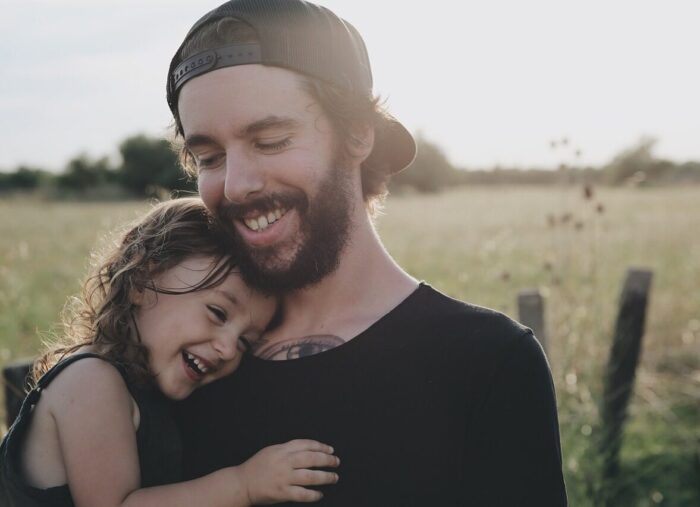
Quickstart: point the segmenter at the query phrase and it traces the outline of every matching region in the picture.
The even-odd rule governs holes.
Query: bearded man
[[[332,445],[341,461],[339,483],[321,488],[324,497],[318,505],[339,506],[475,505],[566,506],[554,389],[544,353],[530,330],[495,311],[453,300],[407,274],[386,252],[373,226],[372,214],[390,176],[412,162],[416,146],[409,132],[382,108],[373,94],[370,64],[362,38],[351,25],[323,7],[299,0],[232,0],[206,14],[192,27],[172,60],[168,78],[168,100],[182,144],[184,165],[197,176],[200,194],[208,208],[231,228],[245,279],[258,287],[283,294],[278,322],[261,337],[248,337],[249,351],[235,375],[197,391],[180,409],[187,466],[191,478],[242,462],[263,447],[297,438],[312,438]]]

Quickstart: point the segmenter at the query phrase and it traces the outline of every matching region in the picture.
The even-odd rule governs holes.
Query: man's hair
[[[378,129],[385,125],[386,114],[378,97],[357,95],[314,77],[301,75],[302,87],[320,106],[330,121],[346,154],[349,143],[363,142],[353,134],[363,127]],[[187,39],[179,53],[180,61],[201,52],[223,46],[238,43],[242,44],[258,42],[257,34],[251,26],[241,20],[233,18],[225,18],[204,25]],[[384,165],[373,163],[370,157],[361,163],[361,172],[363,199],[373,213],[387,193],[387,183],[390,176]],[[196,176],[196,168],[192,157],[181,141],[184,134],[177,107],[174,116],[176,133],[175,138],[175,145],[180,154],[181,165],[190,176]]]

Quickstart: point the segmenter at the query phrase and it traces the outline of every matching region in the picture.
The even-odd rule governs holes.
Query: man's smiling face
[[[344,167],[342,153],[332,127],[325,114],[303,88],[300,76],[284,69],[259,65],[244,65],[217,70],[195,78],[183,87],[179,100],[179,109],[186,145],[197,166],[200,195],[208,207],[234,228],[236,238],[243,253],[241,268],[251,282],[263,288],[280,290],[300,288],[317,282],[337,267],[340,253],[347,240],[351,214],[358,199],[359,173]]]

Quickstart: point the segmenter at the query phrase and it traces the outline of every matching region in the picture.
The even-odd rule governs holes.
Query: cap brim
[[[416,156],[416,144],[414,139],[410,132],[397,120],[390,115],[386,115],[385,121],[375,127],[375,138],[373,150],[366,161],[367,164],[376,167],[381,166],[388,174],[394,174],[404,169],[413,162]]]

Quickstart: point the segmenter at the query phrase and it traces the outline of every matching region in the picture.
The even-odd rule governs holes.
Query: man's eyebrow
[[[216,143],[211,137],[201,134],[194,134],[187,137],[184,142],[186,150],[191,150],[196,147],[205,146],[209,146]]]
[[[217,292],[222,295],[231,302],[234,306],[239,306],[240,304],[238,300],[233,293],[230,292],[222,289],[215,289],[215,292]]]
[[[293,118],[287,117],[281,117],[272,115],[252,123],[248,125],[241,130],[241,136],[249,136],[260,132],[261,131],[272,128],[283,129],[295,128],[299,126],[299,122]]]

